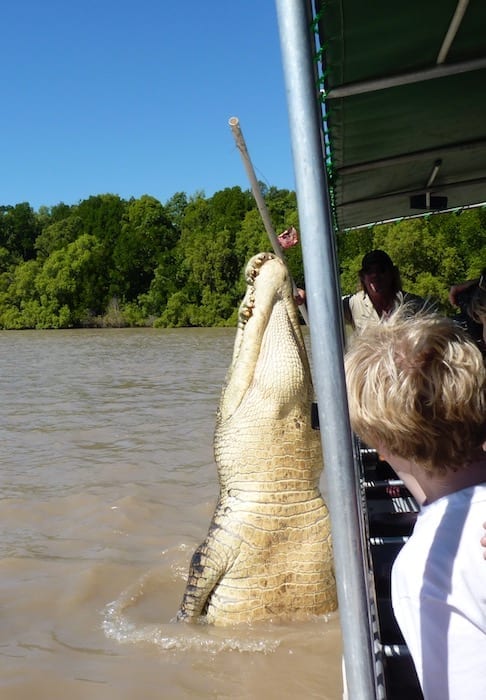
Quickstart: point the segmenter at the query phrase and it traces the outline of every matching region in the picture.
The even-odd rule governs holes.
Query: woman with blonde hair
[[[482,559],[480,543],[486,512],[486,370],[480,351],[472,339],[450,319],[434,314],[412,316],[399,310],[384,323],[368,327],[356,337],[345,359],[351,422],[354,431],[368,444],[378,450],[422,505],[412,536],[399,553],[392,570],[392,600],[394,612],[413,659],[425,700],[461,700],[466,697],[486,699],[486,568]]]

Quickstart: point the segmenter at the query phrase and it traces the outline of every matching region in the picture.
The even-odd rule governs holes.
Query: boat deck
[[[419,700],[423,698],[410,655],[394,617],[391,602],[390,574],[392,565],[399,551],[412,532],[419,508],[414,498],[394,473],[389,464],[380,459],[376,451],[358,443],[359,465],[359,484],[362,497],[362,520],[370,577],[370,603],[371,613],[376,610],[376,615],[371,614],[375,627],[373,631],[375,647],[377,654],[377,678],[384,678],[384,686],[377,695],[394,700]]]

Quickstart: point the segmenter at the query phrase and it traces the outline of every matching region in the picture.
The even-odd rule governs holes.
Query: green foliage
[[[399,268],[403,287],[407,291],[432,299],[438,304],[438,308],[446,313],[456,313],[447,300],[451,285],[465,280],[477,277],[486,264],[486,219],[483,208],[478,208],[464,211],[460,214],[452,213],[436,215],[431,217],[410,219],[390,224],[379,225],[367,230],[370,236],[367,250],[378,248],[385,250]],[[360,264],[360,259],[358,255],[353,261],[357,274]]]
[[[353,230],[337,236],[337,253],[341,270],[340,280],[342,293],[347,294],[354,293],[358,287],[358,273],[361,267],[361,261],[366,252],[376,247],[373,242],[373,227]]]
[[[234,251],[238,260],[247,260],[257,252],[271,249],[268,237],[265,231],[265,228],[258,210],[255,208],[246,213],[241,223],[239,230],[236,232],[234,242]]]
[[[160,256],[158,266],[153,270],[153,275],[148,292],[139,294],[137,300],[137,307],[144,318],[155,317],[166,307],[169,297],[177,291],[177,286],[176,282],[177,274],[175,261],[172,253],[170,253]]]
[[[0,316],[0,323],[3,328],[59,328],[80,325],[93,301],[93,292],[96,288],[96,261],[101,245],[94,236],[84,234],[66,247],[56,250],[44,261],[29,261],[16,267],[11,282],[4,293],[1,306],[3,312]]]
[[[175,293],[169,298],[165,309],[160,316],[154,323],[154,327],[187,327],[192,325],[191,318],[195,305],[192,303],[188,294],[184,289]]]
[[[165,204],[165,209],[167,216],[176,230],[180,233],[182,223],[188,203],[188,198],[186,194],[187,193],[179,192],[173,195]]]
[[[251,191],[232,186],[207,198],[202,191],[189,196],[179,191],[163,205],[149,194],[126,201],[114,194],[92,196],[71,207],[63,203],[34,212],[27,203],[0,207],[0,328],[32,328],[148,326],[169,327],[235,325],[238,307],[245,289],[244,270],[250,257],[272,247]],[[455,214],[444,214],[350,231],[336,237],[342,293],[355,292],[363,254],[376,247],[386,250],[399,267],[404,289],[437,300],[441,309],[452,314],[447,298],[450,285],[477,276],[486,265],[486,207]],[[260,185],[276,235],[292,225],[299,229],[295,192]],[[293,279],[298,287],[305,287],[301,245],[284,252]]]
[[[83,233],[83,227],[81,218],[74,213],[64,219],[52,223],[48,222],[37,237],[34,245],[38,258],[46,258],[52,253],[65,247]]]
[[[87,309],[92,308],[97,301],[93,298],[93,290],[96,286],[97,259],[101,249],[101,244],[93,235],[84,234],[64,248],[53,252],[45,262],[40,272],[36,278],[36,288],[42,303],[48,302],[54,309],[60,309],[66,306],[71,309],[73,322],[78,321],[86,314]]]
[[[0,247],[5,247],[10,253],[13,259],[26,261],[35,257],[34,246],[35,241],[40,229],[38,220],[33,210],[28,203],[23,203],[12,206],[0,206]]]
[[[110,194],[104,194],[102,195],[92,196],[75,206],[75,212],[82,219],[84,232],[95,236],[112,248],[113,248],[119,236],[123,217],[127,204],[126,202],[116,195]]]
[[[125,317],[120,305],[117,297],[114,297],[109,300],[108,304],[104,313],[89,319],[88,325],[95,325],[96,327],[107,328],[116,328],[123,327],[126,325],[130,325],[125,322]]]
[[[185,316],[189,325],[214,325],[208,323],[209,313],[193,309],[205,305],[208,294],[223,295],[229,294],[235,304],[239,279],[244,262],[239,258],[235,249],[235,234],[249,206],[248,196],[237,187],[215,194],[209,201],[199,197],[187,205],[182,224],[182,232],[175,253],[178,280],[188,292],[189,306]],[[221,319],[214,306],[215,319],[213,323],[219,323]]]
[[[177,233],[175,227],[170,222],[162,205],[154,198],[144,194],[140,199],[130,201],[123,216],[121,229],[113,249],[113,269],[112,279],[116,281],[116,287],[121,297],[127,301],[135,301],[140,294],[144,294],[149,290],[153,277],[155,269],[165,253],[173,248],[177,240]],[[166,265],[168,260],[166,255]]]
[[[21,263],[13,269],[11,274],[4,275],[2,279],[2,291],[0,294],[0,328],[7,329],[36,328],[36,324],[31,322],[27,324],[24,321],[24,312],[27,308],[26,315],[30,320],[32,302],[38,301],[35,297],[35,280],[40,268],[39,262],[33,260]]]

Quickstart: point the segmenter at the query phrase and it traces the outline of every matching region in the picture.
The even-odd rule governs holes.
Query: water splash
[[[118,599],[107,604],[103,611],[102,629],[107,637],[121,643],[137,644],[142,643],[153,645],[165,651],[184,651],[195,650],[213,654],[223,651],[261,653],[266,654],[275,652],[282,640],[256,636],[257,632],[249,627],[239,627],[236,631],[215,627],[211,625],[178,623],[174,619],[164,623],[141,623],[130,618],[129,611],[137,606],[147,594],[154,579],[154,572],[152,571],[142,577],[134,584],[121,593]]]

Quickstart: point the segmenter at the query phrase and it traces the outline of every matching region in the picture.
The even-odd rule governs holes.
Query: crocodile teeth
[[[245,274],[246,280],[250,285],[258,275],[261,267],[266,261],[275,257],[274,254],[265,252],[266,253],[260,253],[254,256],[249,262],[246,269]]]

